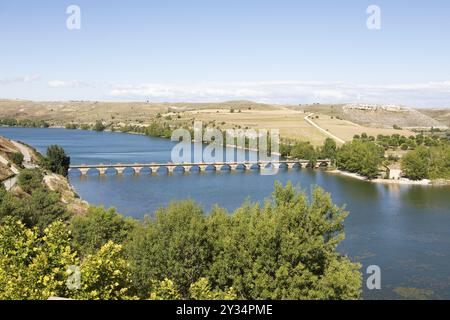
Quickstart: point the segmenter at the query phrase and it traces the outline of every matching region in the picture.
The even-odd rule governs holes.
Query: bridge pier
[[[151,169],[151,174],[156,174],[159,167],[157,166],[149,166],[150,171]]]
[[[115,169],[117,173],[117,175],[123,175],[124,173],[125,167],[115,167]]]
[[[89,168],[82,168],[78,169],[80,172],[83,177],[83,175],[86,176],[88,174]]]
[[[168,166],[164,167],[166,168],[168,173],[171,174],[174,172],[175,166]]]
[[[297,163],[288,163],[287,166],[288,169],[294,169],[295,166],[298,165],[301,167],[301,164]]]

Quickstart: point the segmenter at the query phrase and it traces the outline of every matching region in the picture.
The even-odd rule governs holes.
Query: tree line
[[[25,119],[19,120],[21,119],[7,118],[2,118],[4,119],[0,119],[0,125],[5,126],[18,127],[39,128],[48,128],[50,125],[46,121],[42,120],[33,120]]]

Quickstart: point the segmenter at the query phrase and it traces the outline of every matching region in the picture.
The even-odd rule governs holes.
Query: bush
[[[0,300],[22,300],[26,299],[45,300],[52,296],[56,296],[77,299],[130,299],[128,291],[131,284],[129,268],[122,254],[122,247],[109,241],[100,250],[80,261],[70,244],[70,235],[64,223],[57,221],[48,226],[42,233],[35,229],[29,229],[20,222],[9,219],[0,228]],[[81,282],[77,283],[75,269],[68,269],[71,265],[79,268]],[[74,285],[70,289],[68,284]]]
[[[99,132],[101,132],[105,130],[106,128],[101,121],[96,121],[95,125],[93,126],[93,130]]]
[[[78,125],[73,123],[69,123],[65,125],[65,129],[74,130],[78,128]]]
[[[98,250],[109,241],[112,241],[117,244],[123,244],[135,226],[135,221],[130,218],[125,218],[112,209],[107,210],[101,207],[90,207],[86,215],[73,217],[70,228],[72,233],[74,246],[78,249],[82,256],[93,253]]]
[[[24,155],[22,153],[18,152],[15,152],[9,155],[10,160],[11,158],[12,163],[18,166],[22,166],[22,164],[24,160]]]
[[[21,188],[24,191],[29,194],[30,194],[34,191],[43,187],[42,181],[43,177],[41,170],[37,169],[25,169],[20,172],[20,173],[18,177],[18,184]]]

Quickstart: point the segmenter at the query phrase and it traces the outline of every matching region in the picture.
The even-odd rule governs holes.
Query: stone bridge
[[[291,169],[296,167],[299,168],[305,167],[316,168],[327,167],[331,165],[331,160],[326,159],[324,160],[317,160],[313,167],[309,160],[284,160],[269,162],[256,161],[238,162],[201,163],[183,163],[179,164],[169,163],[132,164],[104,164],[82,165],[71,165],[68,172],[79,172],[83,175],[87,175],[89,172],[96,171],[101,175],[105,174],[108,169],[115,170],[116,174],[123,174],[126,169],[132,170],[136,174],[140,174],[143,169],[149,169],[151,174],[156,173],[161,169],[166,169],[168,173],[173,173],[177,169],[183,172],[189,172],[194,171],[219,170],[226,170],[230,171],[241,170],[268,168],[270,167]]]

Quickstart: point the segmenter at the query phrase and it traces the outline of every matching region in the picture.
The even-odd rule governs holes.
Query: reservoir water
[[[193,199],[202,205],[207,213],[215,203],[231,212],[246,200],[263,202],[270,195],[275,181],[285,183],[289,181],[308,192],[316,184],[331,193],[334,203],[345,205],[350,214],[345,223],[346,238],[339,248],[341,252],[362,263],[364,276],[364,298],[425,298],[450,299],[450,187],[384,185],[361,181],[316,170],[300,169],[279,172],[276,176],[263,176],[255,172],[231,172],[174,174],[170,176],[160,175],[89,176],[85,177],[71,176],[70,180],[80,197],[92,204],[118,208],[119,213],[137,218],[152,214],[154,210],[174,200]],[[170,162],[170,152],[174,144],[167,140],[129,134],[58,129],[0,128],[0,135],[27,143],[44,153],[47,146],[54,144],[61,145],[71,157],[73,164]],[[366,268],[370,265],[379,265],[382,273],[382,290],[369,290],[365,288]]]

